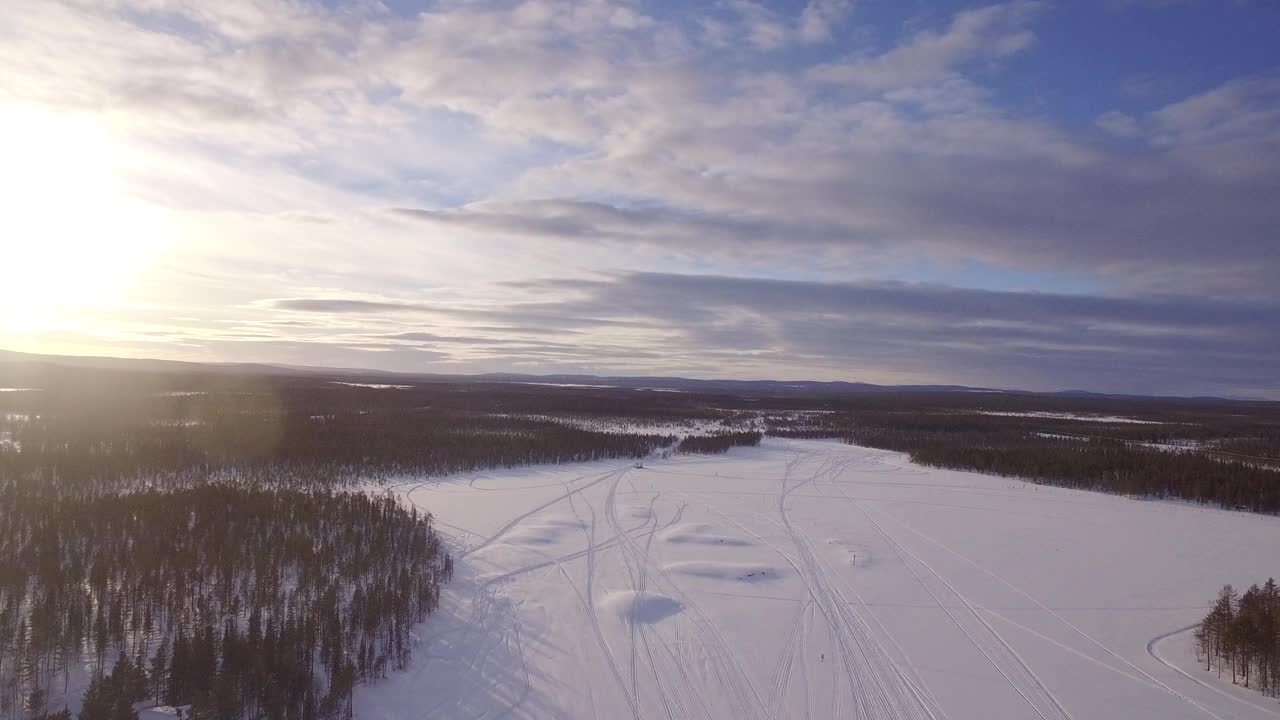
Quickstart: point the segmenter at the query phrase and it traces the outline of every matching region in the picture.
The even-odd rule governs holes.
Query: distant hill
[[[476,379],[503,382],[536,382],[550,384],[619,387],[623,388],[696,392],[772,395],[801,394],[857,394],[891,392],[983,392],[998,393],[1009,392],[1004,390],[953,385],[880,385],[862,382],[824,381],[734,380],[652,376],[538,375],[502,373],[468,376]]]
[[[1071,398],[1147,398],[1156,397],[1134,394],[1109,394],[1078,390],[1046,392],[953,385],[914,384],[900,385],[882,385],[862,382],[705,379],[657,376],[606,376],[579,374],[540,375],[511,373],[459,374],[408,373],[356,368],[333,368],[256,363],[208,363],[166,360],[88,356],[69,356],[25,353],[0,349],[0,386],[4,386],[6,376],[27,376],[49,366],[163,373],[197,373],[231,376],[309,377],[348,380],[366,380],[406,382],[465,382],[522,383],[555,386],[630,389],[639,391],[726,394],[767,397],[806,396],[829,396],[894,393],[929,393],[950,392],[1031,395]],[[1230,401],[1256,402],[1250,398],[1177,397],[1181,400]]]

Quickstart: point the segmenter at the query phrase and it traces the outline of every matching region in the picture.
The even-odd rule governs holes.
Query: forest
[[[436,608],[441,586],[451,576],[453,562],[432,528],[431,519],[388,498],[324,489],[254,489],[243,485],[209,484],[175,491],[146,490],[84,499],[31,497],[6,487],[0,517],[0,715],[15,718],[47,711],[50,698],[66,692],[78,668],[88,668],[91,681],[83,699],[82,720],[129,718],[134,703],[145,701],[192,706],[190,717],[230,719],[243,717],[312,718],[349,716],[352,687],[405,665],[412,647],[408,631]]]
[[[690,435],[680,440],[676,447],[676,453],[693,454],[716,454],[728,452],[732,447],[757,446],[763,438],[763,433],[756,431],[745,431],[743,432],[721,432],[708,435]]]
[[[1217,670],[1219,677],[1229,676],[1233,683],[1240,683],[1273,697],[1280,696],[1280,589],[1274,579],[1268,579],[1262,586],[1252,585],[1242,595],[1230,585],[1222,587],[1211,609],[1195,631],[1197,654],[1207,671]]]
[[[854,444],[905,452],[918,464],[1024,478],[1045,484],[1152,498],[1177,498],[1235,509],[1272,513],[1280,511],[1280,466],[1208,453],[1161,448],[1120,439],[1097,437],[1080,438],[1040,430],[1030,431],[951,420],[934,424],[920,418],[908,422],[898,419],[882,425],[857,420],[845,439]]]
[[[1272,407],[1255,408],[1255,414],[1223,413],[1217,408],[1187,403],[1144,414],[1138,423],[1128,417],[1047,412],[957,409],[954,405],[897,406],[890,409],[855,408],[847,412],[764,417],[769,436],[838,439],[857,445],[903,452],[918,464],[1022,478],[1044,484],[1151,498],[1174,498],[1256,512],[1280,513],[1280,418]]]
[[[227,378],[53,368],[36,389],[0,392],[0,718],[52,718],[77,707],[82,720],[135,718],[135,708],[156,704],[187,706],[193,718],[350,718],[353,689],[404,666],[416,645],[409,630],[434,610],[454,565],[427,517],[364,491],[368,483],[400,476],[438,475],[478,468],[644,456],[675,444],[672,436],[590,430],[538,416],[534,410],[615,416],[621,408],[617,401],[515,387],[493,391],[481,385],[427,386],[415,393],[385,386],[288,377]],[[700,414],[680,410],[660,413],[665,418]]]
[[[674,437],[638,433],[593,431],[516,411],[569,409],[617,413],[618,403],[587,403],[549,393],[487,393],[483,387],[426,387],[421,390],[386,390],[329,383],[265,381],[195,386],[205,390],[167,390],[158,379],[108,376],[104,385],[72,382],[36,392],[0,393],[0,481],[24,483],[28,492],[67,494],[114,492],[143,484],[181,487],[221,478],[304,487],[345,484],[412,474],[438,475],[490,467],[641,457],[675,442]],[[545,398],[541,405],[529,401],[529,396]]]

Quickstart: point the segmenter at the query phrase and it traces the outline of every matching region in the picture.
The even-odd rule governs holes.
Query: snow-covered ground
[[[1115,439],[1130,445],[1144,447],[1172,452],[1188,452],[1209,449],[1208,444],[1202,441],[1187,439],[1165,443],[1147,442],[1114,438],[1108,438],[1101,436],[1105,439]],[[1091,441],[1095,436],[1037,432],[1035,435],[1042,438],[1084,442]]]
[[[577,388],[612,389],[616,386],[608,385],[570,383],[538,382],[526,381],[516,381],[511,384],[554,387]]]
[[[1280,705],[1197,670],[1188,632],[1222,583],[1245,585],[1279,573],[1280,518],[1037,486],[993,476],[913,467],[899,454],[822,441],[767,440],[758,448],[739,448],[724,456],[681,456],[666,460],[525,468],[398,485],[391,491],[438,516],[438,527],[454,541],[458,571],[439,612],[428,620],[411,668],[356,694],[360,718],[854,718],[906,720],[1102,720],[1255,719],[1280,717]]]
[[[726,412],[723,417],[713,418],[658,419],[624,416],[579,415],[567,414],[511,414],[506,417],[554,422],[574,428],[596,432],[660,435],[666,435],[682,437],[712,435],[725,432],[764,431],[763,419],[755,415]]]
[[[1121,416],[1115,416],[1061,412],[1038,411],[1015,412],[1011,411],[977,411],[976,414],[994,416],[1039,418],[1052,419],[1063,419],[1092,422],[1130,424],[1169,424],[1158,421],[1144,420]]]

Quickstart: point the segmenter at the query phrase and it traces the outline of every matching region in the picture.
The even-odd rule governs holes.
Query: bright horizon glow
[[[5,238],[3,281],[0,285],[0,331],[34,334],[65,325],[70,310],[107,307],[117,301],[147,257],[164,239],[158,216],[127,193],[122,178],[129,151],[87,115],[47,112],[12,106],[0,106],[0,197],[5,197],[6,211],[0,215],[0,237]]]

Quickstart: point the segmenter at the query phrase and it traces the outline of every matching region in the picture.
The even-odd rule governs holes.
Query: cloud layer
[[[1273,329],[1280,303],[1227,301],[1181,296],[1124,299],[1026,292],[1004,292],[902,283],[828,283],[638,272],[591,280],[551,280],[516,283],[527,299],[496,310],[417,308],[413,322],[444,325],[471,322],[478,317],[520,328],[560,321],[596,338],[612,335],[618,342],[597,345],[591,340],[569,344],[548,339],[454,338],[422,332],[402,332],[378,337],[470,356],[473,361],[504,358],[512,346],[557,368],[575,369],[584,357],[616,373],[655,370],[676,374],[713,374],[730,364],[760,373],[781,368],[786,377],[846,378],[848,367],[892,368],[896,378],[936,382],[947,380],[982,385],[1036,385],[1047,372],[1066,387],[1088,387],[1119,392],[1162,392],[1165,388],[1211,382],[1227,387],[1261,390],[1274,380],[1273,358],[1280,356],[1280,339]],[[327,313],[344,309],[341,301],[290,302],[289,308]],[[639,348],[658,348],[657,354],[639,352]]]
[[[348,364],[427,370],[612,370],[987,384],[1197,393],[1280,394],[1280,381],[1266,360],[1280,350],[1280,237],[1280,62],[1140,104],[1101,94],[1075,101],[1098,108],[1075,119],[1021,96],[1065,9],[1035,0],[995,2],[906,19],[876,15],[871,3],[813,0],[800,7],[736,0],[706,6],[559,0],[440,2],[411,7],[284,0],[20,2],[0,43],[0,102],[91,119],[128,151],[115,171],[129,193],[172,222],[170,239],[115,308],[82,309],[8,344],[141,353]],[[1170,13],[1162,4],[1121,3],[1102,13]]]

